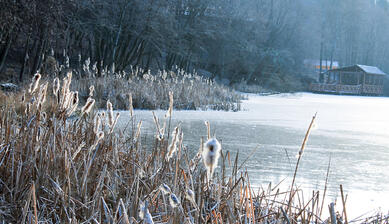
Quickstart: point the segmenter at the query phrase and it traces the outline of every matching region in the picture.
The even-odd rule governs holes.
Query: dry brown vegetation
[[[142,144],[142,123],[136,121],[132,107],[128,112],[129,126],[123,130],[114,130],[118,115],[112,111],[112,105],[107,103],[108,111],[97,113],[93,110],[94,99],[91,93],[88,102],[80,108],[78,104],[78,94],[70,90],[71,76],[69,75],[58,85],[48,89],[46,83],[40,84],[37,76],[32,86],[17,98],[23,107],[15,108],[15,104],[9,101],[6,95],[1,95],[0,120],[0,219],[3,223],[205,223],[320,223],[332,221],[321,217],[322,209],[328,209],[327,205],[322,203],[325,197],[314,191],[312,198],[303,200],[301,189],[294,186],[288,191],[282,191],[276,186],[269,185],[267,189],[253,190],[248,173],[241,169],[238,163],[238,153],[234,157],[230,152],[221,150],[218,168],[211,179],[202,163],[202,151],[210,144],[204,144],[206,140],[199,142],[199,151],[193,158],[189,157],[189,149],[183,146],[184,135],[179,127],[171,127],[170,122],[174,96],[170,92],[168,99],[169,108],[165,118],[154,117],[156,128],[156,134],[152,147],[147,147]],[[377,223],[387,223],[388,217],[381,216],[372,217],[366,222]],[[338,217],[332,216],[333,220],[346,220],[346,211],[339,213]],[[300,161],[310,131],[310,127],[299,155]],[[208,122],[208,138],[210,138],[210,127]]]
[[[214,110],[220,110],[235,111],[240,110],[240,105],[241,95],[230,88],[203,77],[195,73],[188,73],[181,69],[174,69],[170,71],[158,71],[155,74],[138,68],[131,69],[129,73],[123,72],[115,72],[105,69],[98,74],[95,66],[91,66],[86,62],[84,69],[80,72],[84,75],[73,83],[72,87],[80,92],[81,96],[87,97],[89,88],[92,84],[95,88],[95,94],[97,101],[99,107],[104,107],[108,98],[113,104],[116,109],[124,109],[128,108],[128,94],[132,92],[133,104],[134,108],[143,109],[168,109],[168,93],[172,91],[175,97],[174,108],[182,110],[205,110],[209,109]]]

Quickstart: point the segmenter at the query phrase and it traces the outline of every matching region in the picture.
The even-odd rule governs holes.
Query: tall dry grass
[[[108,98],[116,109],[124,109],[129,107],[128,94],[132,93],[133,104],[134,108],[141,109],[167,109],[169,105],[169,92],[173,92],[175,97],[174,108],[181,110],[217,110],[236,111],[240,110],[240,102],[242,96],[229,87],[219,84],[212,80],[201,76],[196,73],[188,73],[181,69],[177,68],[167,71],[156,71],[158,72],[145,71],[140,68],[133,68],[128,72],[119,72],[112,70],[105,69],[100,72],[97,71],[96,66],[92,66],[86,62],[82,71],[78,71],[77,79],[72,84],[72,88],[77,89],[84,98],[88,97],[89,87],[93,85],[95,88],[95,96],[97,100],[97,106],[104,108]]]
[[[142,140],[142,122],[136,120],[136,112],[130,108],[127,115],[130,122],[125,130],[115,130],[116,116],[112,110],[112,105],[107,104],[108,111],[96,113],[94,104],[96,95],[88,91],[87,103],[78,106],[77,93],[69,88],[72,76],[68,75],[53,89],[48,88],[46,83],[34,83],[30,91],[25,91],[20,101],[24,108],[18,108],[8,101],[0,107],[0,222],[5,223],[314,223],[327,223],[331,220],[320,216],[320,212],[323,208],[319,192],[313,192],[312,197],[303,199],[302,190],[292,185],[292,191],[283,191],[276,186],[270,185],[266,188],[254,189],[251,184],[249,175],[238,163],[238,152],[234,157],[230,152],[220,149],[219,168],[211,175],[207,175],[207,171],[203,164],[204,148],[216,143],[204,144],[210,137],[210,124],[204,127],[204,136],[208,137],[199,142],[198,152],[193,158],[189,156],[189,149],[183,145],[184,136],[180,127],[171,127],[171,112],[174,98],[171,94],[168,111],[165,117],[159,118],[154,115],[156,133],[152,147],[145,147]],[[373,223],[388,223],[388,216],[373,216],[367,221]],[[331,217],[337,222],[344,218],[347,212],[341,212],[338,217]]]

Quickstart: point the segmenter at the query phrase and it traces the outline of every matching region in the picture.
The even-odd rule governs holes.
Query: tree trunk
[[[45,35],[41,35],[39,42],[39,46],[36,52],[34,59],[34,63],[32,67],[31,73],[31,77],[32,76],[37,72],[40,67],[41,63],[42,55],[46,46],[46,42]]]
[[[19,76],[19,81],[22,82],[23,80],[23,76],[25,69],[26,66],[28,61],[28,51],[30,39],[30,36],[28,36],[27,41],[25,47],[24,55],[24,59],[21,70]]]
[[[4,67],[7,56],[12,42],[13,37],[11,33],[10,33],[7,38],[6,44],[4,48],[0,54],[0,71],[2,71]]]

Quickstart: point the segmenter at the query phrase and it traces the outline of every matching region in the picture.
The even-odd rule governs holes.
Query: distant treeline
[[[188,71],[195,69],[203,72],[212,78],[225,79],[227,83],[245,82],[282,90],[304,88],[304,71],[303,60],[308,58],[338,61],[342,65],[346,65],[358,63],[378,66],[389,73],[389,46],[387,39],[389,32],[389,21],[388,2],[384,0],[321,0],[317,1],[303,0],[178,0],[36,0],[1,0],[0,5],[0,72],[15,80],[28,79],[50,59],[54,58],[62,64],[68,63],[72,67],[82,66],[81,62],[89,58],[92,63],[97,62],[96,66],[99,71],[114,64],[116,70],[127,70],[131,65],[149,69],[170,69],[175,65]]]

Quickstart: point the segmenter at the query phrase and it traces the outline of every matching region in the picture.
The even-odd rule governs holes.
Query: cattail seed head
[[[72,92],[68,95],[71,95],[69,102],[70,102],[69,105],[67,113],[68,117],[69,116],[76,110],[79,102],[78,91],[74,91],[76,92]]]
[[[152,112],[155,125],[156,125],[157,131],[156,137],[159,141],[163,141],[162,140],[164,136],[164,133],[166,124],[166,120],[165,120],[163,128],[160,127],[159,120],[157,116],[156,116],[154,112]]]
[[[70,70],[67,74],[68,84],[67,85],[69,86],[67,86],[69,90],[72,79],[72,73]]]
[[[163,141],[162,140],[164,137],[164,129],[160,129],[158,135],[157,134],[157,138],[159,141]]]
[[[88,114],[91,110],[95,102],[95,100],[89,97],[87,100],[86,105],[85,103],[84,107],[82,107],[81,113],[84,114]]]
[[[170,188],[167,184],[163,183],[159,186],[160,191],[165,194],[170,194],[171,193],[171,189]]]
[[[195,194],[191,189],[187,188],[185,192],[185,197],[188,201],[192,203],[192,205],[198,209],[198,207],[196,203],[195,196]]]
[[[96,134],[98,133],[101,122],[101,118],[99,117],[102,116],[98,113],[99,114],[96,114],[94,121],[94,133]]]
[[[218,160],[220,155],[221,146],[219,142],[216,138],[210,138],[204,145],[202,155],[204,164],[208,172],[207,171],[209,179],[211,179],[215,168],[217,167]]]
[[[95,88],[94,85],[91,85],[89,88],[89,97],[92,97],[94,93]]]
[[[64,77],[62,81],[62,83],[61,96],[64,98],[66,96],[67,90],[67,85],[68,81],[67,77]]]
[[[114,122],[113,109],[112,104],[108,99],[107,104],[108,119],[108,123],[109,127],[112,127]]]
[[[62,108],[67,110],[71,105],[72,100],[73,96],[73,92],[67,92],[65,96],[64,97],[63,103],[62,104]]]
[[[58,77],[56,77],[53,82],[53,93],[56,97],[58,94],[58,92],[60,88],[60,82]]]
[[[195,199],[195,195],[194,192],[190,189],[188,188],[185,193],[185,198],[190,201],[192,202],[193,201],[194,203]]]
[[[129,106],[130,116],[133,117],[133,102],[132,93],[129,93]]]
[[[79,91],[75,91],[74,93],[73,91],[73,96],[72,105],[77,105],[79,101],[78,92]]]
[[[176,207],[180,206],[180,201],[176,196],[175,194],[171,193],[169,197],[169,202],[172,208],[176,208]]]
[[[137,131],[134,139],[133,140],[134,143],[137,142],[140,136],[141,130],[142,122],[141,120],[138,124],[137,129]]]
[[[24,89],[21,97],[21,102],[24,103],[26,99],[25,93]]]
[[[154,224],[152,216],[148,209],[146,208],[145,212],[144,221],[145,224]]]
[[[45,122],[47,118],[47,114],[44,112],[42,112],[41,115],[41,119],[44,123]]]
[[[171,91],[169,91],[169,107],[167,112],[165,116],[166,117],[171,117],[173,109],[173,105],[174,101],[173,96],[173,92]]]
[[[146,202],[140,201],[139,204],[139,217],[142,221],[143,219],[143,223],[148,224],[154,224],[152,217],[148,209],[148,204],[146,200]]]
[[[168,154],[166,156],[167,161],[169,161],[173,156],[177,149],[177,145],[179,141],[179,136],[180,130],[179,132],[179,128],[178,126],[176,127],[175,128],[172,134],[172,137],[173,135],[172,141],[168,148],[169,150],[168,149]]]
[[[66,68],[69,68],[70,66],[70,61],[68,56],[66,54],[65,62]]]
[[[306,144],[309,138],[311,132],[314,127],[316,122],[315,122],[316,120],[317,112],[316,112],[312,119],[310,124],[306,133],[302,144],[300,149],[298,153],[298,157],[301,157],[303,155]]]
[[[41,79],[41,75],[38,73],[36,73],[33,78],[31,86],[30,85],[29,93],[31,93],[31,94],[35,92],[38,87],[40,79]]]
[[[47,92],[48,84],[46,81],[46,83],[41,85],[40,88],[39,95],[38,100],[39,98],[39,102],[43,104],[46,100]]]
[[[63,82],[61,91],[60,106],[63,109],[67,109],[69,105],[70,99],[71,101],[72,94],[70,94],[70,86],[71,82],[72,74],[71,72],[68,72],[66,77],[63,78]]]
[[[32,104],[28,103],[27,102],[25,110],[25,114],[28,115],[30,113],[31,109],[31,105]]]
[[[142,221],[144,219],[145,215],[145,209],[147,209],[147,207],[146,207],[144,202],[142,201],[140,201],[139,204],[139,217]]]
[[[120,118],[120,114],[121,113],[117,112],[112,124],[112,126],[110,128],[110,133],[112,133],[117,123],[119,116]]]
[[[97,136],[98,141],[104,138],[104,132],[103,131],[99,131],[96,136]]]

